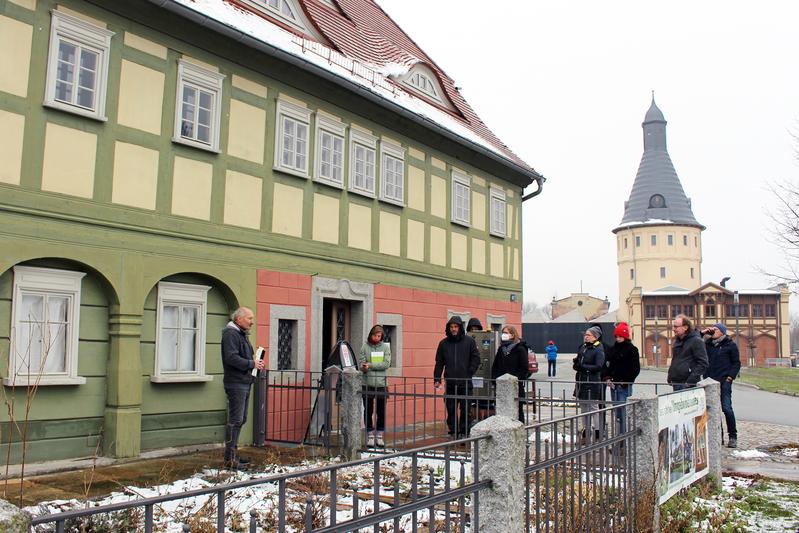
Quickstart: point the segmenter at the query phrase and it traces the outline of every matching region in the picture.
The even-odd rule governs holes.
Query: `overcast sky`
[[[769,224],[765,212],[775,201],[765,187],[770,180],[799,180],[792,136],[799,124],[799,2],[793,0],[752,2],[708,0],[697,1],[495,0],[377,0],[381,6],[457,84],[482,119],[512,149],[547,178],[543,194],[524,204],[524,298],[541,304],[583,289],[598,297],[608,296],[614,309],[619,302],[614,229],[619,223],[643,152],[641,123],[650,103],[652,89],[667,121],[668,149],[697,219],[708,228],[703,234],[703,283],[731,275],[730,288],[764,288],[770,283],[757,269],[777,270],[782,258],[767,238]],[[792,308],[796,310],[799,297],[793,297]]]

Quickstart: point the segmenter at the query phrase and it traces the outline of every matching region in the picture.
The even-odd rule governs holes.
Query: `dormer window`
[[[448,99],[445,92],[433,70],[421,63],[416,63],[406,74],[395,77],[403,86],[411,92],[433,101],[451,110],[456,111],[456,109]]]
[[[655,194],[650,197],[649,204],[649,208],[663,208],[666,206],[665,199],[661,194]]]
[[[304,13],[297,0],[240,0],[240,2],[255,11],[269,16],[299,31],[317,41],[328,46],[329,42],[317,31],[313,27],[313,25]]]
[[[415,72],[409,79],[407,83],[427,95],[439,101],[440,97],[432,80],[428,76],[421,72]]]

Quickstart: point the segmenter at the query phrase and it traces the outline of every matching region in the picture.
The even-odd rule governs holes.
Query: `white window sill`
[[[506,237],[507,236],[503,233],[495,232],[491,231],[490,234],[492,236],[501,239],[505,239]]]
[[[372,199],[376,198],[375,197],[375,193],[372,191],[368,191],[368,190],[351,187],[350,186],[349,191],[349,192],[362,196]]]
[[[20,387],[70,385],[81,385],[86,383],[86,378],[78,376],[74,377],[62,376],[17,376],[14,378],[3,378],[3,385],[9,387]]]
[[[310,178],[307,171],[299,170],[293,168],[281,166],[274,166],[273,170],[292,175],[301,178],[306,179]]]
[[[455,219],[453,219],[450,221],[454,224],[462,226],[468,228],[472,227],[471,226],[469,222],[467,222]]]
[[[181,137],[173,137],[172,140],[175,143],[180,144],[216,154],[220,153],[219,149],[207,144],[201,142],[188,139]]]
[[[193,374],[189,375],[179,375],[171,375],[151,376],[150,381],[154,383],[182,383],[205,382],[209,382],[213,380],[213,376],[204,374],[200,375]]]
[[[394,205],[403,208],[406,206],[402,200],[398,200],[387,197],[382,196],[378,199],[382,202],[383,202]]]
[[[331,187],[341,190],[343,190],[344,186],[343,182],[338,182],[322,177],[314,177],[314,182],[322,184]]]
[[[101,122],[107,122],[107,117],[99,114],[97,112],[80,107],[67,104],[57,101],[46,101],[42,104],[46,107],[85,117],[91,119]]]

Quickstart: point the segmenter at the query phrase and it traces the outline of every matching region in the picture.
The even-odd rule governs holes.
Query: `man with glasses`
[[[672,327],[674,334],[674,340],[672,348],[672,359],[668,374],[668,383],[672,385],[674,391],[696,386],[708,366],[708,359],[704,342],[697,331],[693,328],[690,320],[684,315],[680,314],[673,320]]]

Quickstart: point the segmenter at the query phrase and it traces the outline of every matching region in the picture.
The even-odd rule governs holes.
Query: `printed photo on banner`
[[[659,504],[663,503],[683,488],[690,486],[693,482],[707,474],[708,470],[707,434],[708,430],[705,391],[699,387],[661,396],[658,400],[658,473],[657,477],[659,498]]]

